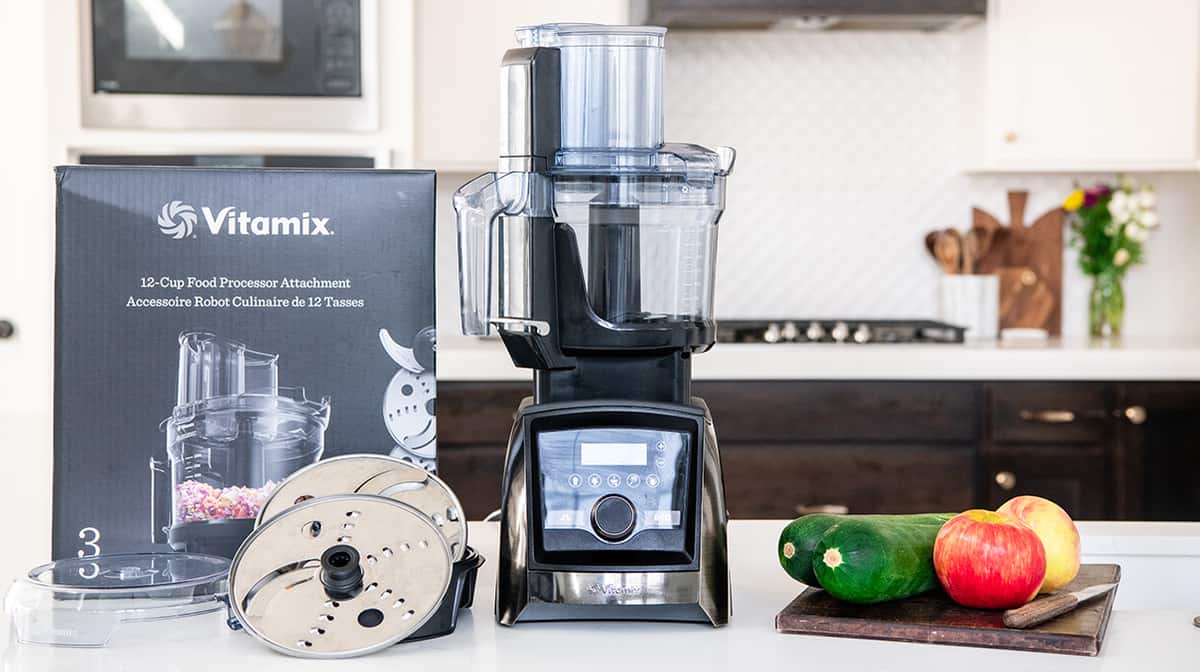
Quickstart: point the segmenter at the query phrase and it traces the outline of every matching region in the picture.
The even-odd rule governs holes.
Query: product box
[[[263,498],[282,479],[319,459],[350,453],[388,453],[435,469],[435,407],[434,173],[426,171],[72,167],[58,168],[55,290],[53,552],[54,558],[169,549],[229,556],[250,530]]]

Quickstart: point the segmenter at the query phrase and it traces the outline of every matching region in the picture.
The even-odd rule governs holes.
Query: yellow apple
[[[1041,497],[1025,495],[1013,498],[1003,504],[997,511],[1015,516],[1034,530],[1044,546],[1046,558],[1046,575],[1039,592],[1046,593],[1058,590],[1074,579],[1078,572],[1080,564],[1080,540],[1078,530],[1066,511],[1052,501]]]

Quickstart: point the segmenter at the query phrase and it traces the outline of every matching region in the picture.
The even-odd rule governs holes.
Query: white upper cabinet
[[[1156,0],[1147,3],[1128,0],[991,0],[985,33],[984,61],[976,72],[975,90],[981,97],[969,113],[966,128],[976,153],[968,168],[979,170],[1118,171],[1127,170],[1194,170],[1200,167],[1197,134],[1200,78],[1200,0]]]
[[[414,157],[416,166],[446,170],[480,171],[494,169],[499,151],[499,104],[500,60],[505,51],[516,46],[513,30],[516,26],[555,22],[629,23],[630,0],[590,0],[586,2],[569,2],[562,0],[510,0],[481,2],[477,0],[416,0],[415,7],[416,76]]]

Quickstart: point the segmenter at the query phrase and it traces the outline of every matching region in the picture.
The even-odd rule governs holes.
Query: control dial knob
[[[631,534],[634,528],[636,519],[636,511],[631,501],[625,497],[617,494],[609,494],[599,499],[592,508],[591,515],[591,525],[596,534],[605,540],[615,542],[624,540]]]

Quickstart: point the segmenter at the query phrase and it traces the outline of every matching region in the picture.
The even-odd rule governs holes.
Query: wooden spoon
[[[974,275],[976,262],[980,255],[981,242],[976,230],[972,229],[967,231],[962,240],[962,257],[963,273],[969,275]]]
[[[961,237],[957,230],[947,229],[937,235],[934,245],[935,255],[944,272],[949,275],[959,274],[961,268],[961,258],[962,252]]]

